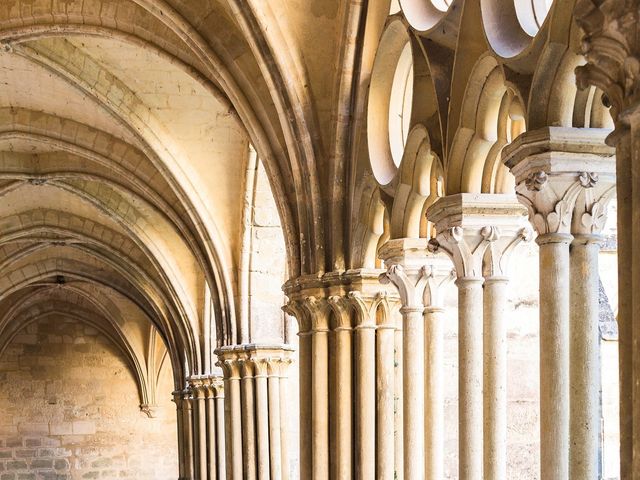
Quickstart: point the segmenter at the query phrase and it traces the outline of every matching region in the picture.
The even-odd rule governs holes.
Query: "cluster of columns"
[[[599,474],[600,413],[599,408],[600,385],[598,277],[598,254],[609,201],[615,196],[615,161],[613,149],[605,145],[605,131],[594,129],[548,127],[540,130],[526,132],[503,150],[503,159],[516,178],[519,199],[529,208],[531,220],[538,234],[540,266],[540,372],[541,478],[555,480],[570,478],[597,479]]]
[[[285,291],[290,300],[286,308],[299,321],[300,395],[300,440],[301,448],[300,477],[311,480],[332,479],[389,479],[399,478],[396,474],[398,459],[402,454],[402,435],[398,428],[398,384],[403,380],[398,377],[396,365],[401,359],[401,339],[393,312],[397,305],[397,297],[379,284],[380,270],[358,270],[298,278],[288,284]]]
[[[381,248],[379,254],[388,268],[385,278],[398,288],[401,300],[404,357],[403,366],[404,452],[405,460],[402,475],[405,480],[443,478],[443,426],[442,359],[442,289],[455,276],[459,300],[459,479],[506,479],[506,325],[504,315],[506,300],[506,260],[519,241],[530,237],[526,219],[526,211],[512,195],[463,195],[447,196],[435,203],[427,214],[440,234],[429,243],[424,239],[405,239],[391,240]]]
[[[226,435],[226,480],[288,480],[290,471],[287,434],[287,370],[291,360],[292,348],[286,345],[266,345],[244,344],[222,347],[216,351],[219,360],[218,365],[223,369],[225,390],[224,411],[224,424]]]
[[[226,480],[226,461],[224,455],[225,448],[224,419],[224,392],[223,381],[220,376],[194,376],[189,379],[187,387],[183,390],[173,392],[173,400],[176,405],[177,416],[179,464],[179,480]]]

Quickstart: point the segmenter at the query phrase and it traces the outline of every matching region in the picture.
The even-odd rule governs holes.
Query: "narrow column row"
[[[224,392],[222,376],[195,376],[190,378],[186,390],[173,392],[173,400],[176,405],[177,417],[179,464],[179,479],[184,480],[226,480],[226,469],[224,431]]]
[[[287,447],[286,409],[286,372],[291,360],[292,349],[285,345],[262,345],[249,344],[223,347],[216,351],[219,359],[218,365],[223,369],[226,394],[224,402],[225,411],[227,480],[287,480],[289,476],[289,463]]]

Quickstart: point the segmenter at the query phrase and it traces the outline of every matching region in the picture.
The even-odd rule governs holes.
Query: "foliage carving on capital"
[[[529,174],[525,180],[525,185],[528,191],[540,191],[547,185],[548,181],[548,176],[546,172],[542,171],[537,171]]]
[[[508,264],[511,257],[517,246],[523,242],[530,242],[533,238],[533,230],[529,225],[525,225],[514,234],[506,235],[501,235],[499,239],[488,246],[485,256],[483,266],[483,276],[486,278],[498,276],[507,276],[508,270]]]
[[[581,50],[587,60],[587,64],[576,69],[576,77],[579,88],[585,88],[590,85],[598,87],[605,93],[607,102],[611,105],[613,118],[617,121],[620,115],[624,116],[624,112],[631,107],[637,107],[640,100],[640,58],[638,41],[640,30],[640,0],[578,0],[573,11],[577,22],[585,33],[581,43]]]
[[[530,196],[520,193],[518,194],[521,201],[528,207],[530,215],[530,220],[538,234],[542,235],[549,233],[570,233],[573,214],[577,199],[583,188],[581,180],[577,180],[568,187],[560,200],[556,201],[553,210],[549,211],[544,211],[541,206],[546,202],[537,197],[542,193],[535,193]],[[549,195],[555,196],[555,192]]]
[[[471,228],[468,229],[460,226],[455,226],[441,232],[429,242],[429,250],[434,253],[443,252],[447,254],[452,260],[458,278],[465,277],[482,277],[482,260],[485,251],[489,244],[499,238],[499,229],[494,226],[486,226],[479,229]]]
[[[392,283],[398,290],[403,308],[422,308],[424,291],[427,283],[427,273],[424,267],[408,271],[400,264],[396,264],[390,266],[386,272],[380,275],[380,282],[384,284]]]
[[[584,230],[585,231],[580,233],[597,234],[601,233],[607,221],[608,207],[610,203],[615,197],[616,191],[615,186],[612,186],[602,194],[597,200],[593,201],[590,195],[586,202],[585,210],[580,219],[581,225]]]
[[[615,196],[615,187],[608,178],[603,181],[599,174],[595,172],[579,172],[572,183],[560,178],[552,188],[542,190],[521,189],[518,194],[520,201],[528,207],[530,220],[536,231],[541,235],[552,233],[577,234],[591,233],[595,234],[600,232],[605,225],[608,204]],[[554,205],[551,210],[548,205]],[[561,198],[557,200],[559,193]]]

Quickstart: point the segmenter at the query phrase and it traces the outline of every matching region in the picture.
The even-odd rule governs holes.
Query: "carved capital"
[[[576,76],[579,89],[592,85],[599,87],[607,97],[603,100],[611,105],[612,116],[618,125],[627,121],[625,117],[636,112],[640,102],[640,47],[637,40],[640,34],[640,0],[578,0],[575,5],[574,14],[577,23],[585,33],[581,42],[581,50],[587,60],[587,64],[576,69]]]
[[[506,277],[508,273],[508,264],[512,254],[521,242],[528,242],[532,240],[534,235],[532,228],[528,223],[518,222],[514,227],[515,233],[512,229],[505,234],[500,234],[497,240],[489,244],[483,262],[483,275],[485,278],[498,277]]]
[[[222,347],[216,350],[219,360],[218,364],[222,366],[225,374],[225,378],[227,378],[227,372],[241,374],[243,378],[275,376],[279,377],[284,375],[286,368],[292,361],[291,357],[294,349],[288,345],[254,344],[242,344]],[[221,396],[221,392],[216,391],[217,397]],[[219,387],[217,384],[213,384],[214,389]]]
[[[406,270],[404,266],[400,264],[390,265],[386,273],[381,274],[380,279],[382,284],[391,283],[398,289],[403,309],[423,308],[423,302],[424,290],[427,284],[428,274],[424,266],[417,268],[413,268]]]
[[[503,161],[510,169],[516,178],[516,189],[520,202],[527,207],[532,225],[540,235],[556,233],[565,234],[588,234],[597,233],[603,229],[608,204],[615,195],[615,160],[613,149],[604,145],[606,130],[550,127],[524,133],[503,150]]]
[[[439,308],[443,307],[444,299],[444,293],[448,287],[456,277],[456,273],[453,265],[449,257],[445,255],[435,254],[430,254],[426,261],[425,270],[427,277],[427,283],[424,291],[423,302],[425,307]]]
[[[432,251],[446,253],[453,262],[458,278],[482,278],[485,257],[494,258],[491,262],[499,264],[498,254],[505,250],[504,239],[517,237],[527,224],[525,211],[514,195],[478,194],[460,194],[441,198],[427,212],[427,218],[435,224],[437,235],[429,244]],[[535,191],[545,191],[543,176],[533,177],[529,184]]]

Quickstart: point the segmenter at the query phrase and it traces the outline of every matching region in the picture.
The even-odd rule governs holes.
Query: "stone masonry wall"
[[[0,359],[0,480],[65,480],[103,479],[168,480],[177,478],[177,450],[175,408],[169,399],[172,386],[170,368],[163,368],[158,395],[161,402],[157,418],[150,419],[139,410],[139,399],[135,382],[120,352],[101,334],[92,328],[63,318],[49,317],[27,327],[14,339]]]

